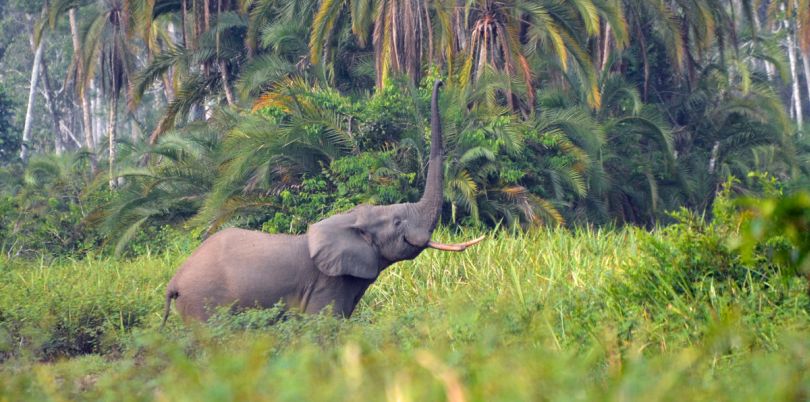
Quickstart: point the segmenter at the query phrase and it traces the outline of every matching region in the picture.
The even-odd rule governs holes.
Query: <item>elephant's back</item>
[[[192,266],[217,266],[230,265],[230,263],[242,260],[254,260],[264,257],[279,245],[294,243],[297,236],[269,234],[264,232],[234,228],[228,228],[217,233],[205,240],[189,257],[181,266],[181,269]]]
[[[203,298],[213,305],[224,305],[234,303],[248,308],[257,304],[265,306],[274,304],[288,294],[295,292],[298,276],[309,262],[306,240],[303,236],[273,235],[257,231],[229,228],[215,234],[202,243],[196,251],[181,265],[175,279],[180,299],[184,296],[193,303],[202,303]]]

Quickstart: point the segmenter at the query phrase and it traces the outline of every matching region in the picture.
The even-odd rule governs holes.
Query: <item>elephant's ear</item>
[[[371,242],[369,235],[357,226],[355,213],[349,213],[336,215],[311,225],[307,233],[309,253],[318,269],[325,274],[331,276],[347,275],[367,279],[375,279],[378,274],[378,255]]]

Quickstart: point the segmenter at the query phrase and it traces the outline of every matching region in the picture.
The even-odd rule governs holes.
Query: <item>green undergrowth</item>
[[[174,312],[165,330],[159,332],[165,284],[195,244],[179,242],[160,255],[146,255],[129,260],[103,259],[45,262],[0,261],[0,400],[286,400],[483,400],[803,400],[810,394],[810,319],[806,280],[765,259],[760,247],[753,258],[742,260],[728,244],[730,223],[707,224],[693,216],[682,215],[679,224],[651,232],[636,229],[571,231],[560,229],[537,230],[527,234],[501,232],[461,254],[427,250],[416,259],[391,266],[369,290],[351,319],[290,315],[270,326],[276,311],[252,311],[236,316],[218,316],[206,325],[184,325]],[[440,232],[438,238],[453,242],[474,235]]]

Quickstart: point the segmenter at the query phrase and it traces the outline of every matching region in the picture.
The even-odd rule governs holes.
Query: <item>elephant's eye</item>
[[[368,232],[361,228],[355,228],[356,231],[359,236],[360,236],[368,242],[371,242],[371,237]]]
[[[402,221],[398,218],[395,218],[394,221],[394,225],[396,226],[400,226],[401,222]]]

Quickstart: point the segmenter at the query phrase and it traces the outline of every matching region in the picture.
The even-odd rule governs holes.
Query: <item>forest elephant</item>
[[[217,307],[230,306],[235,309],[258,307],[269,308],[281,302],[285,308],[314,314],[331,305],[335,315],[349,318],[366,290],[377,278],[381,271],[398,261],[413,259],[427,248],[449,251],[460,251],[481,241],[483,237],[464,243],[447,245],[430,240],[441,214],[443,198],[442,134],[438,105],[438,93],[442,82],[437,80],[434,85],[431,103],[431,144],[425,191],[418,202],[378,206],[362,205],[312,224],[304,235],[281,235],[231,228],[222,231],[205,240],[181,266],[167,286],[163,325],[169,315],[171,303],[174,298],[176,308],[184,319],[207,320]]]

